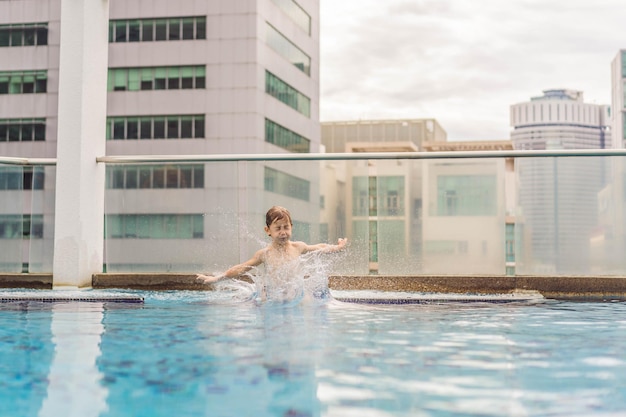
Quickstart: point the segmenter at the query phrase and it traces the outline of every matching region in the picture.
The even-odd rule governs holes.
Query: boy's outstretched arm
[[[202,283],[207,284],[214,283],[226,278],[236,278],[244,274],[254,267],[259,265],[263,262],[261,255],[263,250],[259,250],[251,259],[243,263],[234,266],[228,269],[224,274],[216,276],[201,274],[196,274],[196,279]]]
[[[349,241],[345,238],[339,238],[337,244],[330,244],[322,243],[314,245],[306,245],[303,249],[302,253],[317,251],[324,253],[329,253],[338,252],[344,249]]]

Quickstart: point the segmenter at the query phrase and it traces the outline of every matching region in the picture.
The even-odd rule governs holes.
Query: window
[[[353,216],[402,216],[405,212],[405,194],[404,190],[405,186],[405,178],[402,176],[355,176],[352,181],[352,186]]]
[[[462,176],[448,175],[442,175],[437,178],[437,194],[438,192],[436,212],[432,215],[443,216],[486,216],[495,215],[497,211],[496,204],[496,178],[492,175],[468,175]]]
[[[165,41],[167,38],[167,22],[164,20],[159,20],[155,21],[155,40],[158,41]]]
[[[115,214],[106,216],[105,221],[105,235],[107,239],[117,238],[120,239],[200,239],[204,238],[204,218],[202,214]]]
[[[44,185],[44,167],[27,167],[0,167],[0,190],[42,190]]]
[[[378,262],[378,221],[369,221],[369,247],[370,251],[369,256],[369,262]]]
[[[148,41],[153,41],[154,39],[154,23],[151,21],[143,21],[141,24],[141,38],[140,40],[145,42]]]
[[[265,119],[265,141],[273,144],[292,152],[301,153],[306,153],[310,152],[310,141],[298,134],[290,130],[279,125],[268,119]]]
[[[167,120],[167,138],[170,139],[175,139],[180,137],[179,126],[179,117],[168,117]]]
[[[4,214],[0,216],[0,239],[43,238],[43,215],[17,214]]]
[[[41,93],[45,93],[47,88],[47,70],[42,70],[40,71],[0,71],[0,94],[18,94]]]
[[[109,43],[115,43],[133,42],[170,41],[181,40],[206,39],[206,16],[194,16],[192,17],[177,17],[173,18],[120,20],[111,20],[109,23]]]
[[[273,2],[287,14],[307,35],[311,35],[311,18],[307,12],[296,2],[293,0],[273,0]]]
[[[127,40],[127,22],[121,21],[123,22],[115,22],[115,42],[126,42]]]
[[[187,164],[185,165],[133,165],[107,166],[106,175],[106,188],[111,189],[130,189],[173,188],[186,189],[193,188],[200,189],[204,188],[204,164]]]
[[[506,251],[505,249],[506,262],[515,262],[515,224],[511,223],[507,223],[505,227],[505,239]]]
[[[367,216],[369,207],[369,186],[368,188],[369,181],[367,176],[356,176],[352,178],[352,205],[353,209],[352,212],[353,216]]]
[[[310,188],[310,182],[301,178],[267,167],[265,167],[264,178],[264,190],[273,192],[309,202]]]
[[[309,56],[268,23],[266,26],[266,43],[276,52],[303,72],[310,76],[310,72],[311,60]]]
[[[26,24],[18,24],[0,25],[0,47],[15,47],[30,46],[47,45],[47,34],[48,30],[47,23],[30,23]]]
[[[181,30],[181,24],[180,19],[170,19],[168,23],[169,23],[169,40],[180,40],[181,38],[180,32]]]
[[[186,18],[182,19],[182,38],[183,40],[187,40],[194,39],[194,19],[192,18]]]
[[[156,90],[190,88],[202,89],[205,88],[205,75],[206,71],[204,66],[192,66],[188,67],[154,67],[132,68],[110,68],[108,74],[108,91],[125,91]],[[2,87],[2,73],[0,73],[0,94]]]
[[[310,98],[301,93],[268,71],[266,71],[265,88],[266,93],[272,96],[306,116],[310,118]]]
[[[404,215],[405,185],[405,178],[402,176],[377,176],[377,192],[381,198],[378,209],[379,211],[379,215],[386,216],[400,216]]]
[[[136,21],[132,21],[128,22],[128,42],[139,42],[141,39],[141,22],[138,20],[134,20]]]
[[[204,129],[205,115],[171,115],[173,116],[135,117],[131,116],[127,117],[112,117],[107,119],[106,140],[123,140],[175,139],[204,138]]]
[[[0,142],[16,142],[45,141],[45,119],[0,119]]]

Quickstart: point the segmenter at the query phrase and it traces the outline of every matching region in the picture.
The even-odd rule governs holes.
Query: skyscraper
[[[110,8],[106,151],[108,155],[148,154],[165,155],[318,152],[320,147],[319,104],[319,2],[315,0],[238,0],[182,1],[150,0],[132,1],[110,0]],[[109,261],[119,255],[118,264],[127,264],[132,261],[124,258],[126,244],[132,241],[136,256],[140,259],[143,246],[147,254],[153,241],[172,238],[182,239],[183,247],[196,248],[214,226],[207,213],[216,206],[216,188],[229,189],[230,195],[251,192],[280,195],[285,206],[294,199],[288,185],[297,181],[303,191],[296,200],[318,207],[317,180],[302,173],[256,164],[249,175],[254,181],[242,188],[230,173],[200,163],[168,166],[128,165],[111,166],[107,171],[108,202],[107,239],[121,244],[107,246]],[[55,157],[57,138],[57,109],[61,15],[61,0],[5,0],[0,3],[0,156]],[[156,212],[128,201],[127,193],[159,193],[159,201],[174,200]],[[26,170],[16,185],[45,190],[54,187],[54,178]],[[25,226],[5,227],[7,223],[21,222],[22,214],[0,206],[0,223],[8,236],[21,239]],[[11,189],[15,172],[5,168],[0,174],[0,194]],[[43,223],[36,229],[42,236],[52,232],[39,213],[28,213],[29,230],[34,222]],[[263,213],[249,213],[250,207],[221,208],[236,211],[233,215],[258,216]],[[160,264],[145,268],[178,268],[166,259]]]
[[[597,196],[603,184],[605,166],[600,158],[521,158],[516,162],[519,185],[519,210],[516,219],[519,230],[525,229],[524,240],[520,232],[515,238],[518,243],[516,266],[518,273],[582,274],[588,270],[589,241],[597,214]],[[511,106],[511,139],[515,150],[601,149],[609,146],[608,106],[584,103],[582,92],[562,89],[544,90],[544,95]]]

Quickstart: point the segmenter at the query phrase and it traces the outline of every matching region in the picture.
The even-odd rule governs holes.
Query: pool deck
[[[364,276],[330,276],[329,281],[330,290],[350,291],[361,290],[395,292],[435,293],[448,294],[510,294],[522,291],[536,291],[547,299],[591,301],[608,301],[613,300],[626,301],[626,277],[620,276],[506,276],[502,275],[458,276],[447,275],[443,276],[428,275],[412,276],[398,276],[366,275]],[[92,284],[93,289],[181,290],[213,290],[213,285],[196,282],[194,274],[180,273],[103,273],[93,275]],[[0,288],[17,288],[52,289],[52,274],[20,274],[0,273]]]

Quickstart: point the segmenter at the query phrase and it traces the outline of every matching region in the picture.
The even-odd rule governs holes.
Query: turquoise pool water
[[[48,303],[28,302],[0,304],[0,416],[138,416],[285,417],[326,416],[348,417],[427,416],[613,416],[626,414],[626,303],[577,303],[565,302],[398,305],[359,305],[330,300],[286,306],[257,305],[253,302],[229,301],[228,293],[178,292],[141,292],[145,304],[103,303]]]

